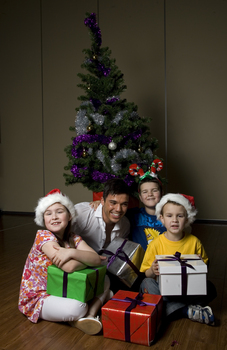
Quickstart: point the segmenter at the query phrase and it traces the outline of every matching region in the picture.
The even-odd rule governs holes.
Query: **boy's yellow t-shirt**
[[[182,255],[187,254],[200,254],[204,263],[208,264],[208,257],[203,246],[201,242],[198,238],[193,235],[189,233],[185,233],[185,236],[181,240],[177,241],[171,241],[166,238],[164,233],[157,237],[149,244],[145,253],[143,261],[140,268],[140,272],[144,272],[149,269],[155,259],[155,255],[173,255],[177,252],[180,252]]]

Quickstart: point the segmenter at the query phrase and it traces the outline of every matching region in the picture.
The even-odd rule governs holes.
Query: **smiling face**
[[[106,224],[115,224],[124,216],[126,212],[128,207],[129,197],[127,194],[117,194],[115,195],[109,194],[106,199],[105,202],[103,198],[101,200],[102,207],[103,219]]]
[[[59,203],[56,203],[48,207],[44,213],[44,219],[45,227],[50,231],[60,238],[63,238],[64,232],[68,224],[71,219],[71,216],[68,211],[63,205]]]
[[[182,238],[183,238],[183,231],[187,222],[187,214],[185,208],[181,205],[170,203],[167,202],[164,206],[162,210],[162,214],[160,217],[161,221],[166,228],[167,229],[166,233],[166,237],[172,240],[178,240]]]
[[[144,204],[145,208],[155,209],[156,204],[160,201],[161,197],[161,192],[158,183],[154,182],[145,182],[140,185],[140,192],[139,196],[142,203]]]

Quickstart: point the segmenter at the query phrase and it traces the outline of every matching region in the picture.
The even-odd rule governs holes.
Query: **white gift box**
[[[138,276],[139,271],[144,255],[144,250],[140,244],[131,241],[123,238],[117,237],[104,249],[102,255],[107,257],[110,261],[111,255],[105,252],[108,251],[112,253],[112,264],[107,260],[101,263],[107,265],[108,271],[115,275],[119,277],[121,281],[129,287],[135,282]],[[132,268],[129,263],[121,259],[120,256],[125,257],[125,254],[133,265],[134,265],[135,269]],[[122,246],[121,252],[124,252],[118,255],[114,256],[118,249]]]
[[[182,295],[182,270],[180,262],[176,260],[172,261],[158,261],[159,267],[159,273],[158,280],[160,292],[162,296],[167,296]],[[183,255],[179,258],[183,259],[187,259],[186,263],[193,266],[194,269],[186,267],[186,285],[187,283],[186,295],[207,295],[207,265],[195,254],[189,254],[187,255]],[[164,259],[173,258],[175,255],[156,255],[156,259]],[[196,260],[189,260],[194,259]]]

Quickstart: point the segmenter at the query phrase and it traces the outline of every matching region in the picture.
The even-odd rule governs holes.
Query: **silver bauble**
[[[112,141],[112,142],[109,143],[108,148],[111,150],[115,150],[117,148],[117,144],[116,143]]]

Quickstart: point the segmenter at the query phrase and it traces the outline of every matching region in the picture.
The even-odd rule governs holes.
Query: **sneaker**
[[[80,319],[76,321],[70,322],[70,325],[79,329],[85,333],[85,334],[94,335],[99,333],[102,329],[102,324],[99,318],[99,316],[95,317],[89,316],[90,317],[80,318]]]
[[[209,306],[203,307],[202,307],[199,305],[189,305],[188,308],[188,317],[190,320],[198,322],[207,324],[208,325],[214,325],[214,316],[212,310]]]

